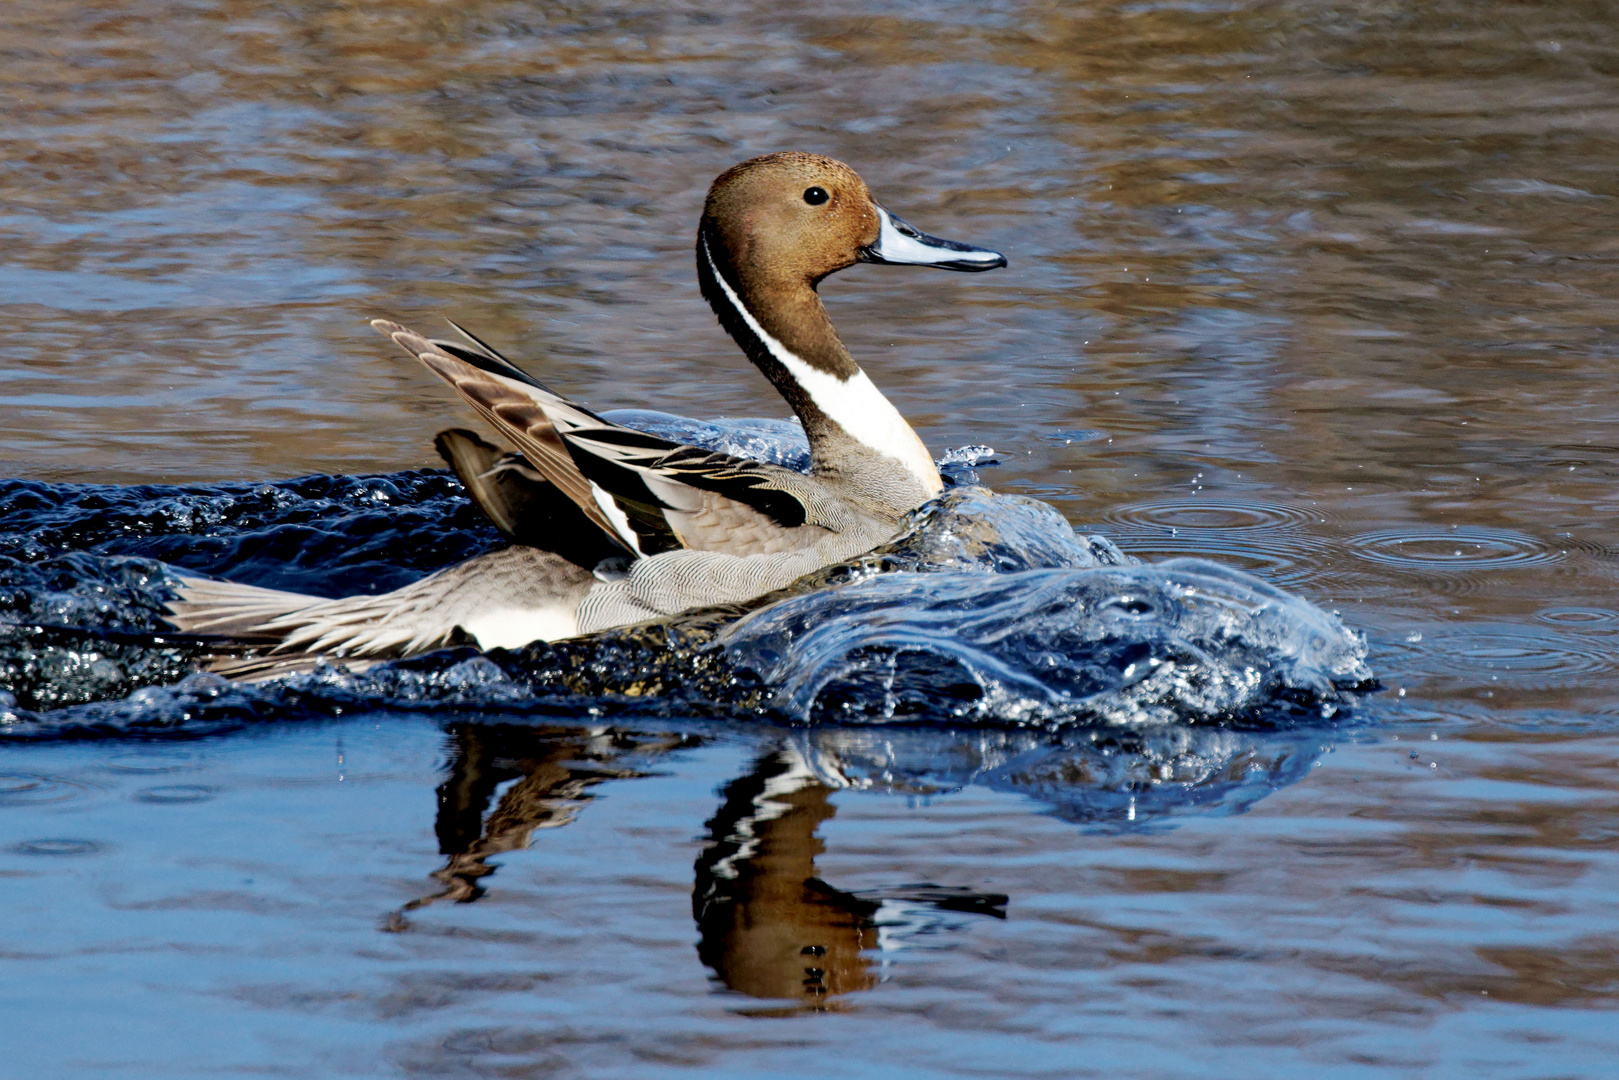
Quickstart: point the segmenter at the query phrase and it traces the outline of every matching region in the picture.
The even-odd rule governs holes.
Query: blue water
[[[1528,795],[1465,776],[1481,744],[1423,743],[1417,764],[1400,747],[1353,739],[1295,743],[1295,775],[1315,774],[1247,809],[1113,816],[1108,828],[1075,828],[1070,810],[992,783],[941,792],[839,789],[814,870],[837,890],[890,889],[920,882],[1008,893],[1003,917],[897,905],[890,929],[861,957],[872,988],[810,1015],[728,990],[698,958],[690,895],[719,777],[741,776],[793,735],[696,724],[646,737],[573,725],[521,727],[507,749],[540,760],[559,748],[580,774],[603,764],[640,776],[601,780],[555,808],[574,819],[500,856],[478,902],[402,908],[440,890],[433,793],[457,741],[431,716],[374,714],[323,723],[277,725],[198,744],[126,747],[72,744],[30,748],[28,768],[76,785],[32,804],[21,829],[12,795],[2,843],[8,912],[27,935],[7,935],[8,1054],[20,1075],[221,1075],[271,1062],[286,1075],[475,1074],[553,1070],[591,1075],[758,1075],[801,1068],[804,1054],[834,1054],[845,1075],[1288,1075],[1307,1069],[1349,1076],[1375,1069],[1542,1076],[1549,1041],[1564,1074],[1601,1076],[1615,1049],[1599,955],[1612,907],[1591,903],[1589,885],[1615,877],[1611,842],[1579,839],[1554,862],[1509,838],[1525,820],[1474,835],[1472,870],[1422,840],[1427,824]],[[1590,941],[1549,967],[1531,965],[1533,942]],[[1435,920],[1459,896],[1477,896],[1470,918]],[[73,854],[29,853],[40,840],[96,846]],[[1591,802],[1551,798],[1544,812],[1560,818]],[[1393,816],[1356,814],[1368,801],[1412,807]],[[1248,1044],[1244,1055],[1213,1054],[1210,1046]],[[1372,925],[1355,921],[1369,906],[1387,912]]]
[[[454,5],[11,0],[0,8],[0,191],[7,349],[0,384],[0,663],[7,688],[0,790],[0,1073],[36,1076],[653,1076],[1608,1077],[1617,1058],[1619,450],[1611,384],[1619,299],[1613,17],[1595,2],[1247,5],[1165,2],[636,6],[468,0]],[[499,542],[439,470],[431,435],[468,419],[446,390],[364,325],[378,315],[425,327],[450,314],[592,408],[780,418],[786,408],[719,329],[695,290],[691,237],[708,179],[743,157],[796,147],[850,161],[889,207],[927,231],[1007,252],[1007,269],[971,277],[862,266],[823,283],[829,311],[858,359],[961,482],[898,546],[734,623],[701,618],[658,634],[239,688],[197,672],[203,648],[158,626],[165,563],[323,594],[389,588]],[[775,419],[748,452],[791,442]]]

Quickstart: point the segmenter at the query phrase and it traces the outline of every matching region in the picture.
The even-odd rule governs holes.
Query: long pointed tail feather
[[[259,661],[278,659],[312,666],[322,655],[345,663],[400,658],[459,644],[516,648],[535,640],[553,640],[578,634],[577,608],[597,582],[591,571],[552,552],[516,544],[453,566],[389,593],[329,599],[183,575],[178,580],[179,597],[169,603],[170,620],[180,631],[223,639],[221,654],[242,660],[244,652],[258,651]]]
[[[169,603],[170,621],[183,632],[247,641],[280,641],[283,635],[265,628],[269,624],[297,611],[321,603],[321,598],[237,583],[182,575],[179,587],[180,599]]]

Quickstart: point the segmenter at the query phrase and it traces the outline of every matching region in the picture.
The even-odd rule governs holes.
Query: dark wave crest
[[[1371,680],[1363,639],[1332,616],[1245,573],[1195,558],[1142,564],[1100,537],[1077,534],[1053,508],[1032,499],[995,494],[974,484],[986,447],[946,457],[957,484],[914,515],[895,542],[750,606],[693,613],[666,626],[640,627],[515,651],[451,649],[355,673],[335,666],[261,685],[239,685],[196,670],[205,644],[172,633],[161,617],[174,567],[323,595],[382,592],[499,544],[448,474],[421,470],[381,476],[317,476],[270,484],[105,487],[0,481],[0,690],[0,738],[195,736],[269,720],[312,718],[367,708],[564,714],[756,717],[796,724],[944,723],[996,727],[1199,724],[1276,725],[1333,714]],[[709,445],[798,464],[798,434],[783,422],[700,423],[638,412],[639,426]]]

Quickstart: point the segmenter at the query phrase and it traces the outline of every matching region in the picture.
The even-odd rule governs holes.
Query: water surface
[[[1612,402],[1619,236],[1619,31],[1598,3],[1196,3],[563,6],[12,0],[0,14],[1,305],[11,334],[0,399],[6,474],[47,484],[243,484],[432,467],[431,434],[465,418],[436,380],[383,347],[363,318],[456,316],[583,401],[700,416],[783,416],[697,296],[689,244],[707,180],[736,159],[796,147],[850,160],[887,204],[923,229],[1008,252],[1009,269],[976,278],[860,266],[824,288],[845,340],[933,448],[993,445],[984,483],[1043,500],[1137,558],[1204,555],[1320,604],[1367,634],[1383,690],[1318,723],[1034,733],[979,728],[801,729],[745,718],[354,709],[176,743],[94,739],[0,747],[0,958],[8,1055],[39,1075],[765,1075],[816,1068],[854,1075],[1603,1076],[1616,1056],[1619,605],[1615,605],[1619,443]],[[448,492],[412,519],[421,544],[265,546],[258,572],[332,576],[347,558],[406,577],[454,555],[468,525]],[[110,570],[70,560],[63,589]]]

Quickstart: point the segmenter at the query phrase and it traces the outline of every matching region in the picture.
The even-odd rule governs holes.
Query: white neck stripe
[[[727,301],[770,354],[804,390],[817,407],[852,438],[880,454],[901,463],[931,494],[942,490],[942,483],[930,454],[916,433],[862,370],[845,380],[817,369],[769,334],[747,309],[717,269],[704,235],[701,239],[704,260]]]

